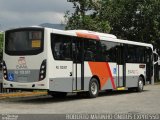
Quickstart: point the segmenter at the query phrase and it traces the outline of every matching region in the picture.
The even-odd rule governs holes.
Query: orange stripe
[[[99,40],[99,37],[97,35],[85,33],[76,32],[76,33],[78,37],[87,38]]]
[[[106,63],[107,67],[110,77],[113,89],[117,89],[116,88],[112,74],[108,63]]]
[[[108,63],[104,62],[88,62],[92,73],[92,75],[97,75],[99,77],[100,81],[100,86],[101,90],[103,87],[110,78],[112,85],[113,89],[115,89],[116,88],[114,83],[114,79],[113,79],[111,71],[109,67]]]

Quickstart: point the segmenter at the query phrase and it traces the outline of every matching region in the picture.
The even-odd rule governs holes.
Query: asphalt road
[[[75,95],[68,95],[67,98],[63,99],[59,99],[53,98],[50,96],[33,97],[21,98],[16,98],[6,99],[0,100],[0,114],[7,114],[5,113],[14,114],[53,114],[80,113],[160,113],[160,85],[156,85],[152,86],[153,85],[149,85],[144,87],[144,92],[139,93],[133,92],[120,91],[116,92],[106,92],[100,93],[99,97],[95,98],[96,99],[91,99],[84,97],[79,97]]]

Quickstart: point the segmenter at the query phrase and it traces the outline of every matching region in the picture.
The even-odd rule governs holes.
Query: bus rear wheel
[[[96,98],[98,96],[99,92],[99,84],[97,79],[96,78],[92,78],[90,81],[89,86],[88,96],[91,98]]]
[[[138,87],[136,89],[137,92],[142,92],[143,90],[144,85],[143,80],[142,76],[141,78],[140,76],[138,82]]]

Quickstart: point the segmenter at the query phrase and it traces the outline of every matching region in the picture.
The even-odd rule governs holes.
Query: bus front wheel
[[[96,98],[98,96],[99,92],[99,84],[97,79],[96,78],[92,78],[90,81],[89,86],[88,96],[91,98]]]
[[[142,76],[141,78],[140,76],[138,82],[138,87],[136,89],[137,92],[142,92],[143,90],[144,85],[143,80]]]

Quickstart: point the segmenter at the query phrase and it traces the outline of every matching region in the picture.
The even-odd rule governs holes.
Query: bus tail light
[[[3,71],[3,76],[5,80],[8,80],[8,76],[7,67],[5,61],[3,61],[2,69]]]
[[[46,64],[46,60],[43,60],[43,61],[40,68],[39,77],[39,81],[44,79],[46,76],[46,66],[47,68]]]

